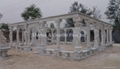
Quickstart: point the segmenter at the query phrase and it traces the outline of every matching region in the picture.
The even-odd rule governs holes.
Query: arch
[[[50,25],[51,30],[52,29],[56,28],[55,27],[55,26],[52,22]]]
[[[51,32],[52,32],[50,28],[47,28],[46,34],[47,38],[47,42],[51,42],[52,36]]]
[[[107,43],[107,30],[105,30],[105,43]]]
[[[102,33],[101,35],[101,30],[99,30],[99,39],[101,43],[102,39],[102,35],[101,37]]]
[[[73,30],[71,29],[67,29],[66,31],[66,35],[67,35],[66,39],[68,42],[72,42],[73,40]]]
[[[94,30],[90,30],[90,41],[93,42],[94,40],[94,35],[95,37],[94,33]]]
[[[19,32],[19,39],[21,42],[23,38],[22,37],[23,31],[20,27]]]
[[[81,34],[80,40],[81,42],[85,42],[85,32],[84,31],[80,31],[80,36]]]
[[[86,22],[85,19],[81,19],[83,20],[80,22],[82,22],[82,26],[86,26]]]
[[[37,41],[39,38],[39,34],[40,33],[36,32],[36,37]]]
[[[17,40],[16,35],[17,37],[17,33],[15,29],[13,32],[13,41],[16,41]]]

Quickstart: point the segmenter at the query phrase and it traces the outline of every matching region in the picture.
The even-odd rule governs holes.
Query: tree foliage
[[[76,1],[71,5],[70,9],[70,13],[79,12],[83,13],[84,14],[95,18],[98,19],[101,17],[100,10],[96,7],[91,8],[93,9],[87,8],[83,5],[84,4],[79,3]]]
[[[91,17],[98,19],[101,19],[101,16],[100,11],[97,7],[93,7],[91,15]]]
[[[0,29],[9,30],[8,25],[8,24],[3,23],[0,28]]]
[[[0,29],[3,33],[3,34],[6,38],[8,43],[9,39],[9,29],[8,24],[3,23],[0,28]]]
[[[30,5],[32,6],[26,8],[25,11],[20,15],[22,16],[24,20],[29,20],[33,19],[40,18],[42,17],[41,10],[34,5]]]
[[[113,39],[115,43],[120,43],[120,37],[119,39],[120,31],[120,0],[110,0],[109,5],[107,8],[106,12],[105,13],[107,17],[110,21],[111,22],[113,22],[114,23],[113,28]]]
[[[84,4],[79,3],[76,1],[71,5],[70,10],[69,14],[70,13],[72,13],[79,12],[94,18],[99,19],[101,18],[101,15],[99,10],[95,7],[91,8],[93,9],[87,8],[83,5]],[[72,19],[67,19],[66,22],[67,20],[67,25],[66,23],[65,27],[74,27],[74,24]]]
[[[110,21],[114,23],[114,27],[113,25],[114,29],[120,29],[120,0],[110,0],[109,5],[106,12],[105,13],[107,17]]]
[[[92,13],[92,11],[84,6],[83,4],[79,3],[76,1],[71,5],[70,9],[70,13],[79,12],[80,12],[87,15],[91,15]]]

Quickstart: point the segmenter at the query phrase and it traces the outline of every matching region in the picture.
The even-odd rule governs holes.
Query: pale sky
[[[32,4],[34,4],[41,9],[43,16],[43,17],[52,16],[63,14],[64,14],[68,13],[69,9],[69,8],[74,1],[77,1],[83,4],[87,7],[90,8],[94,7],[98,7],[99,10],[101,10],[101,14],[104,16],[103,19],[105,19],[105,16],[104,13],[108,5],[109,0],[0,0],[0,13],[4,14],[3,15],[3,17],[0,21],[0,23],[14,23],[23,21],[22,16],[21,18],[21,14],[25,9],[25,8],[31,5]]]

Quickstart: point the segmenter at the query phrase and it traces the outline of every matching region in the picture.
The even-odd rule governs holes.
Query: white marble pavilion
[[[112,25],[110,24],[99,20],[85,15],[80,13],[72,13],[70,14],[66,14],[62,15],[54,16],[43,18],[27,21],[23,22],[15,23],[9,25],[10,33],[10,46],[13,48],[22,50],[33,51],[36,53],[44,54],[48,55],[59,56],[64,58],[77,59],[82,59],[94,54],[94,53],[98,51],[102,51],[107,48],[113,45],[112,37]],[[74,27],[64,27],[67,23],[68,21],[66,20],[69,20],[73,23]],[[54,27],[52,26],[51,28],[51,24],[55,26]]]

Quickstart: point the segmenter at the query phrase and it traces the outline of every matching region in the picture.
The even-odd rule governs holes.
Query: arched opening
[[[14,32],[13,30],[13,41],[16,41],[18,39],[16,38],[17,34],[16,29]]]
[[[51,42],[52,36],[51,32],[52,32],[50,28],[48,28],[46,34],[47,38],[47,42]]]
[[[93,42],[94,40],[94,30],[90,30],[90,41]]]
[[[19,31],[19,40],[22,41],[22,33],[23,33],[21,28]]]
[[[38,34],[40,33],[36,32],[36,40],[40,39],[39,38]]]
[[[107,42],[107,30],[105,30],[105,45]]]
[[[108,40],[110,43],[110,34],[108,34]],[[108,32],[109,33],[110,33],[109,29]]]
[[[83,20],[80,22],[82,22],[82,26],[86,26],[86,24],[85,19],[81,19]]]
[[[67,35],[66,39],[68,42],[72,42],[73,40],[73,30],[71,29],[67,29],[66,31],[66,35]]]
[[[85,42],[85,35],[84,31],[82,31],[80,32],[81,36],[80,38],[81,42]]]
[[[100,43],[102,41],[101,30],[99,30],[99,37]]]

